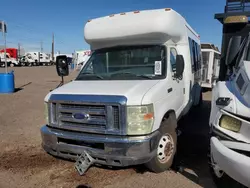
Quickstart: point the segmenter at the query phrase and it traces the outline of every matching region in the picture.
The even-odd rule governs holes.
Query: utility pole
[[[6,29],[7,27],[4,21],[2,23],[2,28],[4,40],[4,53],[5,67],[5,72],[8,73],[7,61],[6,52],[6,31],[7,33]]]
[[[52,54],[51,55],[53,63],[54,61],[54,33],[52,33]]]
[[[20,58],[21,54],[20,45],[20,43],[18,43],[18,53],[17,58]]]
[[[40,50],[42,54],[43,52],[43,41],[41,41],[41,50]]]

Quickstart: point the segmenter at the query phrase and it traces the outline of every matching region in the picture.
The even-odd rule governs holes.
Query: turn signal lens
[[[242,122],[239,120],[232,117],[226,115],[222,115],[221,119],[220,120],[220,127],[221,127],[228,130],[235,132],[239,133],[238,132],[240,131]]]
[[[144,120],[149,120],[154,118],[154,114],[153,113],[149,113],[144,115]]]

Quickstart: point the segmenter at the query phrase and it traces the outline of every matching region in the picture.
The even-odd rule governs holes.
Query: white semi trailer
[[[45,105],[47,124],[41,128],[42,146],[50,154],[64,158],[77,160],[76,167],[82,175],[92,163],[114,166],[124,166],[144,164],[151,170],[155,172],[163,172],[171,166],[177,149],[177,135],[176,131],[178,121],[183,115],[187,114],[193,105],[198,106],[202,103],[201,85],[201,65],[202,61],[199,36],[179,13],[171,9],[150,10],[129,12],[107,16],[91,20],[85,25],[84,33],[85,39],[90,45],[93,52],[75,80],[52,91],[45,98]],[[57,58],[57,68],[60,76],[68,74],[67,57]]]
[[[73,63],[75,64],[75,68],[77,69],[81,69],[86,63],[90,57],[91,55],[91,51],[89,50],[78,50],[80,51],[76,51],[74,54],[74,61]]]
[[[24,56],[21,59],[21,63],[22,65],[35,66],[41,65],[45,66],[46,64],[46,66],[51,64],[51,62],[50,58],[46,53],[38,52],[26,52]]]

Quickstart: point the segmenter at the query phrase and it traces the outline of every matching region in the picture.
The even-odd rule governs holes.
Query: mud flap
[[[75,167],[80,175],[81,176],[88,170],[90,166],[94,164],[96,160],[89,155],[85,150],[77,160],[75,164]]]

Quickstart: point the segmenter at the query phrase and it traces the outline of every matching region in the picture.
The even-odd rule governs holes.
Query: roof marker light
[[[170,11],[172,9],[170,8],[165,8],[165,11]]]
[[[120,15],[125,15],[127,13],[120,13]]]
[[[108,17],[114,17],[114,14],[113,14]]]
[[[140,11],[134,11],[135,14],[140,13]]]
[[[91,19],[86,22],[91,22],[92,20]]]

